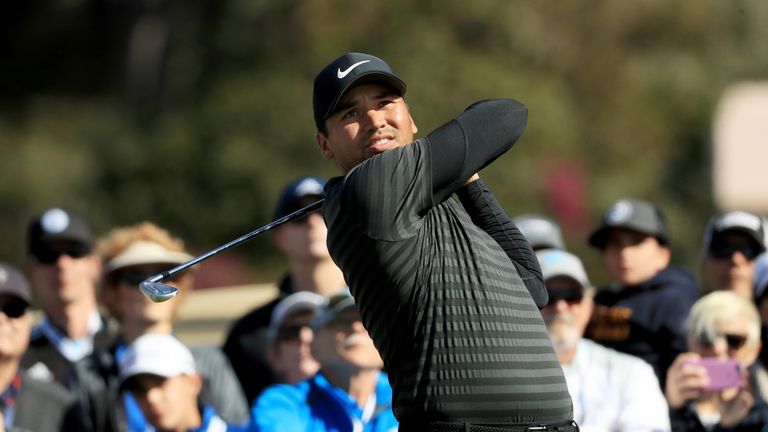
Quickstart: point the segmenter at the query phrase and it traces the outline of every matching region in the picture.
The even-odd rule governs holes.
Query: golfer
[[[344,175],[328,181],[323,214],[328,226],[328,245],[332,256],[343,272],[362,315],[363,321],[381,354],[393,388],[393,409],[403,431],[576,431],[569,393],[539,310],[548,300],[538,263],[532,249],[475,173],[507,151],[522,133],[528,116],[526,107],[514,100],[491,100],[475,103],[455,119],[415,142],[417,128],[403,97],[406,85],[383,60],[367,54],[347,53],[331,62],[315,77],[313,99],[317,143],[325,159],[334,161]]]

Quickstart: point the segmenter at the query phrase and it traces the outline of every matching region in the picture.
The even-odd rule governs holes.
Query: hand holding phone
[[[709,379],[709,384],[701,390],[708,392],[718,391],[730,388],[735,388],[739,389],[743,387],[744,381],[740,365],[735,359],[722,359],[711,357],[703,357],[695,361],[689,361],[689,363],[696,364],[706,369]]]

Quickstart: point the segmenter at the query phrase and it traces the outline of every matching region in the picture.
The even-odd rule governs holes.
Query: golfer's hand
[[[466,184],[470,184],[476,181],[480,178],[478,173],[474,173],[465,183]]]

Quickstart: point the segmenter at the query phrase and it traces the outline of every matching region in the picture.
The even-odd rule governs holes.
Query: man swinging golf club
[[[364,323],[381,354],[393,388],[394,411],[402,431],[472,431],[579,430],[572,418],[572,402],[539,309],[548,302],[540,268],[532,249],[476,173],[508,150],[522,133],[527,119],[527,108],[514,100],[491,100],[475,103],[453,120],[414,142],[417,129],[404,100],[405,84],[382,59],[367,54],[347,53],[331,62],[315,77],[313,99],[317,143],[325,159],[334,161],[345,177],[331,178],[326,187],[326,200],[322,211],[328,227],[328,250],[343,272],[361,312]]]
[[[417,129],[404,100],[405,84],[382,59],[366,54],[347,53],[330,63],[315,77],[313,99],[317,143],[325,159],[334,161],[344,175],[327,182],[325,203],[320,201],[241,237],[177,267],[141,283],[143,293],[157,302],[174,297],[176,290],[158,281],[291,219],[323,206],[331,255],[343,271],[360,310],[364,323],[382,356],[392,384],[394,412],[403,431],[578,431],[565,381],[539,310],[548,300],[539,265],[529,244],[476,173],[511,148],[526,126],[527,108],[513,100],[481,100],[423,139],[413,140]]]

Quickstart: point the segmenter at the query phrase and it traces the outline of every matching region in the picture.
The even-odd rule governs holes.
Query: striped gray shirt
[[[393,389],[394,413],[401,422],[425,420],[525,424],[572,419],[572,406],[563,375],[539,311],[510,258],[494,239],[474,224],[455,196],[433,205],[428,144],[424,139],[412,144],[377,155],[354,168],[345,178],[337,177],[329,182],[323,212],[329,229],[328,246],[334,259],[343,271],[361,313],[363,320],[383,358]]]

